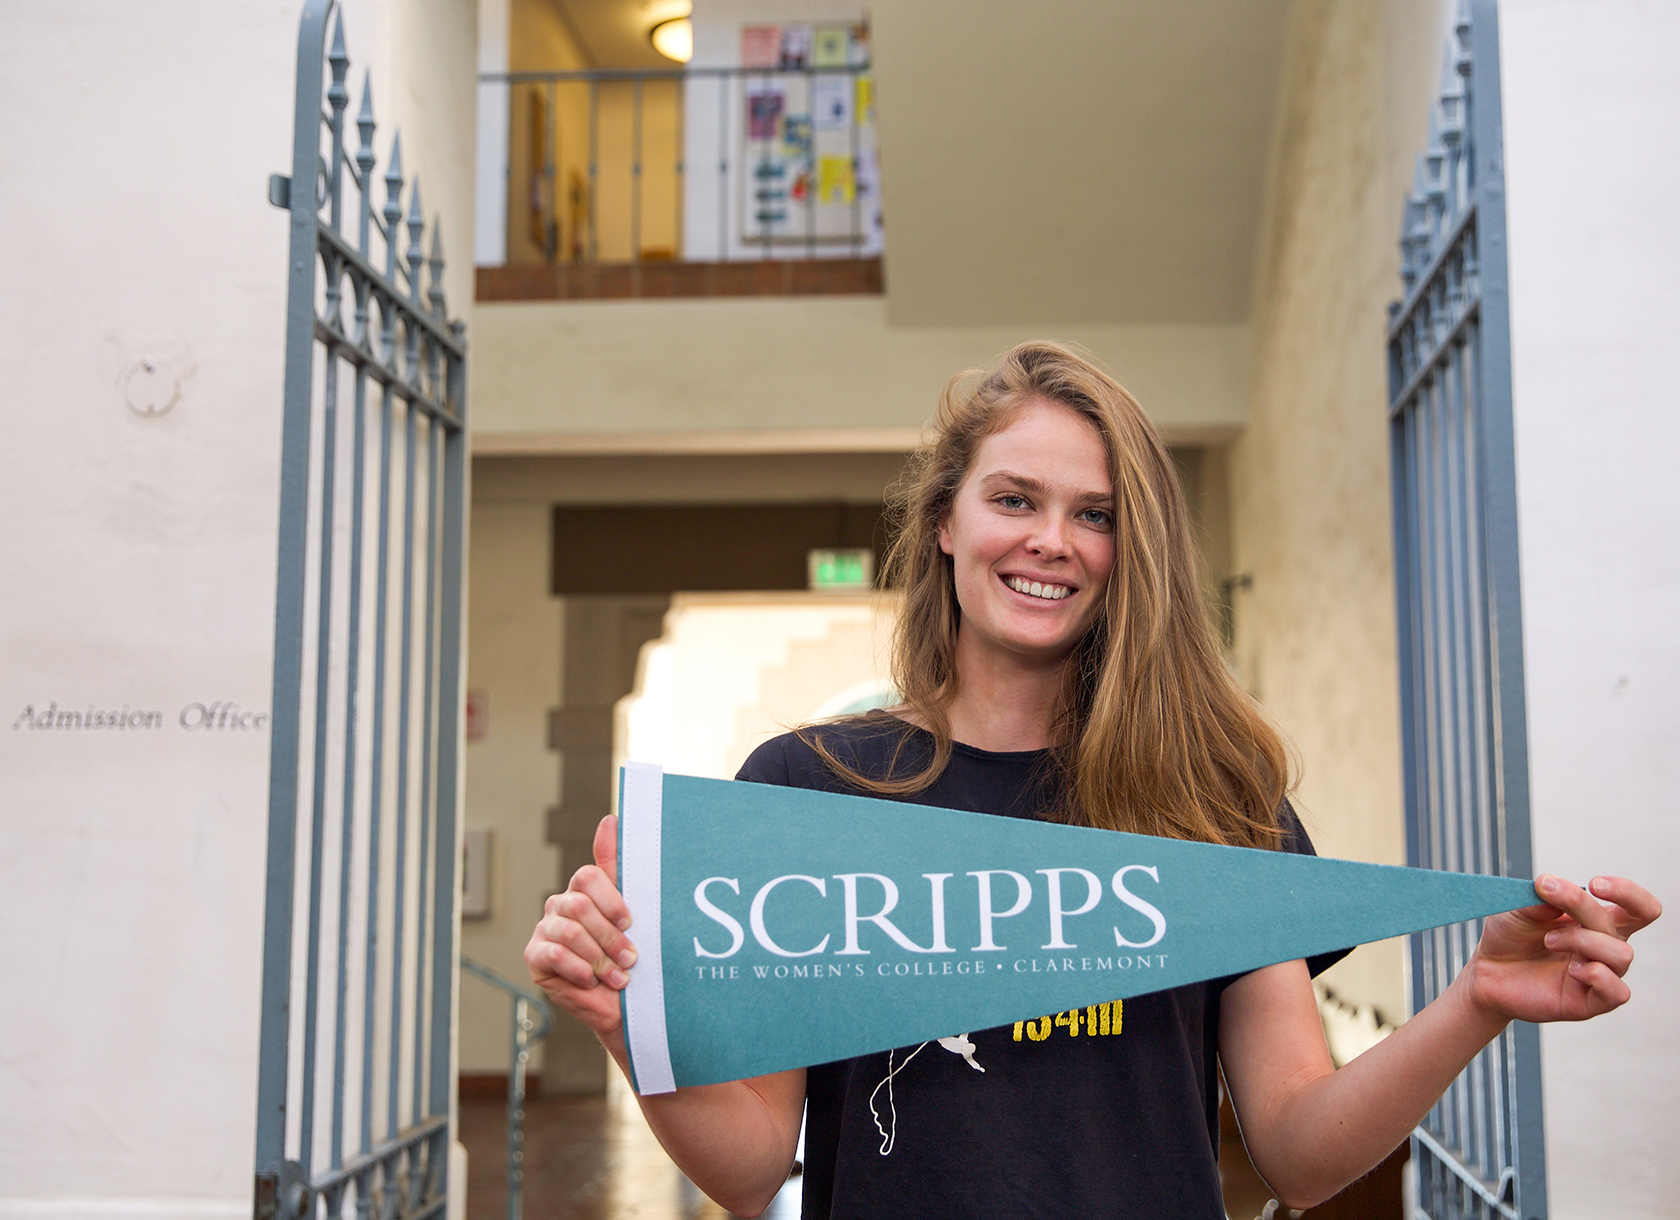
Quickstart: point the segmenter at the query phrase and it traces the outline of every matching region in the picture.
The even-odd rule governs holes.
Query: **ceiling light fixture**
[[[688,63],[693,53],[693,33],[691,20],[686,16],[662,21],[652,27],[650,37],[653,46],[661,55],[680,63]]]

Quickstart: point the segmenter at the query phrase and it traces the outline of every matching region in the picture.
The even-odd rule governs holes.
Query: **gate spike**
[[[434,316],[441,321],[446,318],[447,314],[443,286],[443,273],[445,265],[441,233],[441,215],[434,216],[431,252],[429,260],[430,280],[430,290],[428,296]]]
[[[411,296],[418,301],[422,294],[422,278],[421,269],[424,259],[424,252],[421,244],[424,226],[420,181],[417,175],[410,193],[410,208],[407,223],[410,243],[405,256],[409,265],[409,281]]]
[[[342,10],[335,15],[334,29],[331,47],[329,53],[329,61],[335,65],[342,64],[347,66],[349,62],[344,35]]]
[[[1441,126],[1438,137],[1446,148],[1453,149],[1459,145],[1463,135],[1464,101],[1464,93],[1458,82],[1454,81],[1451,87],[1444,91],[1440,97]]]
[[[328,91],[328,99],[335,110],[342,110],[348,102],[348,94],[343,84],[350,61],[346,49],[343,28],[342,11],[336,16],[331,47],[327,58],[332,70],[332,84]]]
[[[357,119],[360,142],[355,156],[359,199],[358,214],[358,249],[365,258],[369,253],[374,184],[372,172],[376,162],[373,140],[376,129],[372,102],[371,69],[365,74],[362,104]]]
[[[402,215],[400,198],[404,183],[402,167],[400,132],[396,132],[393,137],[391,154],[384,177],[387,189],[387,199],[382,209],[383,229],[387,254],[387,276],[394,276],[397,268],[398,228]]]
[[[361,146],[358,150],[357,161],[364,174],[370,169],[375,159],[372,148],[376,125],[374,114],[372,96],[371,69],[366,72],[364,79],[363,101],[357,119],[357,124],[361,140]]]
[[[1454,32],[1457,45],[1455,68],[1460,77],[1467,78],[1471,75],[1473,66],[1472,19],[1468,0],[1460,0],[1454,26]]]

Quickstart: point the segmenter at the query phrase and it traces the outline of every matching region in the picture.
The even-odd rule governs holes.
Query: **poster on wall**
[[[748,138],[752,140],[772,140],[777,137],[786,99],[781,88],[752,88],[747,95],[747,118]]]
[[[875,121],[874,98],[875,94],[873,77],[865,73],[855,76],[856,108],[857,121],[860,125],[871,124]]]
[[[750,25],[743,28],[741,46],[741,67],[746,68],[776,68],[780,66],[781,31],[778,25]]]
[[[849,27],[819,27],[814,31],[812,58],[813,67],[821,68],[846,67],[850,65],[850,53],[851,31]]]
[[[853,112],[852,101],[854,86],[849,76],[843,75],[817,76],[812,83],[812,117],[817,128],[827,130],[839,130],[850,126]]]
[[[813,28],[808,24],[781,26],[779,66],[783,69],[801,70],[810,66],[813,47]]]
[[[755,24],[742,27],[742,63],[761,71],[741,82],[739,129],[730,137],[738,152],[728,158],[739,167],[739,233],[731,238],[742,255],[754,249],[766,257],[869,256],[881,250],[873,79],[858,60],[860,46],[867,53],[866,27]]]
[[[844,156],[823,156],[820,160],[818,170],[818,202],[833,204],[851,204],[856,196],[853,158]]]
[[[813,147],[813,135],[811,117],[807,114],[791,114],[784,116],[782,123],[782,148],[784,156],[809,158]]]

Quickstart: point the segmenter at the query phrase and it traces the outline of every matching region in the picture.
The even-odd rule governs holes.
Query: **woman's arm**
[[[1282,1202],[1299,1209],[1317,1204],[1368,1171],[1404,1139],[1472,1058],[1512,1020],[1585,1020],[1620,1006],[1632,994],[1622,978],[1633,959],[1626,938],[1661,915],[1661,906],[1647,891],[1623,878],[1595,878],[1591,893],[1555,877],[1541,876],[1536,883],[1547,904],[1490,918],[1477,949],[1457,978],[1437,999],[1384,1040],[1338,1071],[1331,1064],[1304,963],[1295,960],[1256,971],[1227,986],[1222,999],[1220,1049],[1224,1074],[1252,1161]]]
[[[805,1094],[805,1071],[801,1069],[736,1082],[679,1089],[672,1093],[637,1098],[655,1136],[680,1168],[704,1193],[736,1215],[757,1216],[767,1207],[788,1176],[796,1147]],[[550,897],[523,955],[534,980],[556,1004],[589,1026],[628,1079],[629,1067],[621,1020],[620,995],[637,955],[626,934],[632,917],[616,885],[616,817],[601,821],[594,840],[595,865],[578,869],[564,893]]]

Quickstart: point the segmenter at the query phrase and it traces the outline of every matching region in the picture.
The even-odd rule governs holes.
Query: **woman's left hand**
[[[1558,877],[1542,874],[1534,883],[1545,904],[1496,915],[1487,921],[1479,944],[1464,973],[1472,1003],[1483,1012],[1502,1021],[1517,1019],[1535,1022],[1585,1020],[1617,1008],[1628,1000],[1632,992],[1623,979],[1635,956],[1627,938],[1660,917],[1662,906],[1647,890],[1625,878],[1604,876],[1591,880],[1590,891]]]

